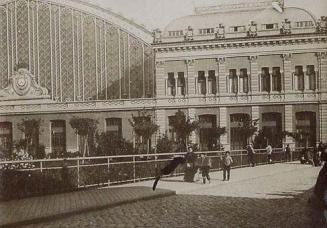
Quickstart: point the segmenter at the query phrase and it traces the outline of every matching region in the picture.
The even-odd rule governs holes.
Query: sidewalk
[[[22,225],[30,224],[49,220],[68,216],[85,212],[107,208],[138,201],[145,200],[174,195],[177,194],[173,191],[159,189],[153,193],[152,188],[139,186],[140,187],[120,187],[83,191],[38,197],[24,199],[5,202],[0,202],[0,227],[15,227]]]
[[[297,194],[304,190],[307,190],[313,187],[321,167],[313,167],[310,165],[303,165],[298,162],[293,162],[289,163],[279,163],[259,166],[234,169],[231,170],[231,181],[222,181],[222,171],[210,173],[211,179],[211,183],[203,184],[201,175],[196,174],[195,177],[196,182],[190,183],[183,182],[183,176],[171,177],[162,178],[159,182],[157,188],[168,189],[175,191],[176,194],[197,195],[207,195],[231,197],[240,197],[272,199],[275,198],[286,198],[292,195]],[[133,183],[125,186],[138,186],[151,187],[154,181],[146,181],[145,182]],[[266,183],[262,186],[258,187],[258,183]],[[303,176],[298,177],[299,172]]]

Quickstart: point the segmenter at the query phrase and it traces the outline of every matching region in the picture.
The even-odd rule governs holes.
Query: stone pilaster
[[[218,70],[218,91],[216,91],[220,94],[226,94],[227,92],[227,88],[226,75],[227,77],[225,62],[225,58],[223,57],[219,58],[217,58]]]
[[[187,68],[187,90],[186,94],[191,96],[196,94],[196,86],[195,84],[196,74],[194,66],[194,61],[193,59],[189,59],[185,61]]]
[[[157,61],[156,64],[156,92],[158,97],[162,97],[166,96],[166,81],[167,77],[165,74],[165,66],[164,68],[165,62],[163,61]]]
[[[258,61],[257,63],[258,56],[251,56],[249,57],[250,65],[250,81],[251,87],[250,89],[251,93],[258,93],[259,91],[259,79],[260,81],[258,74],[259,76]]]
[[[322,92],[327,92],[327,53],[325,52],[321,52],[323,53],[317,53],[318,61],[320,67],[319,68],[319,75],[320,86],[319,90]],[[327,99],[325,95],[324,97],[326,99]]]
[[[227,130],[227,123],[228,119],[227,116],[227,108],[225,107],[220,107],[219,110],[219,126],[221,127],[225,127],[227,131],[227,133],[220,137],[220,142],[226,150],[230,150],[230,144],[228,142],[228,136],[230,133],[228,128]]]
[[[283,61],[283,76],[284,74],[283,81],[283,87],[285,92],[289,92],[293,90],[293,74],[291,58],[292,58],[292,54],[288,53],[290,54],[284,54],[282,55]]]
[[[189,108],[188,111],[188,115],[191,120],[191,121],[195,121],[196,119],[196,109],[192,108]],[[190,136],[190,141],[193,143],[197,143],[197,140],[196,133],[197,132],[193,131]]]
[[[321,104],[320,107],[320,141],[324,141],[322,142],[327,143],[327,104]]]
[[[293,132],[293,106],[291,105],[285,105],[284,122],[284,130],[289,132]],[[286,144],[290,144],[290,147],[293,148],[295,147],[295,142],[293,138],[286,136],[285,143]]]
[[[166,128],[166,111],[164,110],[159,109],[155,111],[155,119],[156,123],[159,127],[158,134],[157,132],[157,137],[159,137],[164,134],[165,134],[167,129]]]

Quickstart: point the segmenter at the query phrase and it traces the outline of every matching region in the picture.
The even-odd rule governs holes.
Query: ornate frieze
[[[215,60],[217,61],[219,65],[225,64],[226,60],[226,58],[224,57],[220,57]]]
[[[257,62],[258,58],[258,56],[249,56],[248,58],[251,63]]]
[[[223,24],[219,24],[219,25],[215,30],[215,38],[217,39],[221,39],[225,38],[225,26]]]
[[[287,19],[285,19],[283,23],[282,21],[282,27],[280,31],[281,34],[286,34],[284,35],[291,34],[291,22]]]
[[[193,39],[193,35],[194,31],[193,33],[193,28],[190,26],[189,25],[185,32],[184,39],[186,41],[192,41]]]
[[[48,94],[48,90],[45,88],[40,86],[36,81],[35,76],[30,73],[27,69],[18,69],[12,76],[9,81],[9,85],[5,88],[1,90],[0,91],[0,100],[3,99],[14,99],[35,98],[50,98]]]
[[[251,21],[248,27],[247,36],[250,37],[256,37],[257,35],[257,24],[253,21]]]

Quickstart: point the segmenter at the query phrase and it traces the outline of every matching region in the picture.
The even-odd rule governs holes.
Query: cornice
[[[221,49],[239,48],[239,49],[252,47],[281,46],[289,46],[303,44],[323,43],[327,43],[327,36],[315,35],[313,36],[304,36],[290,37],[286,38],[284,37],[275,38],[277,37],[262,39],[263,38],[257,39],[235,40],[231,39],[222,41],[216,41],[212,42],[212,41],[192,42],[184,43],[186,42],[176,43],[171,43],[156,45],[153,46],[155,52],[159,53],[180,52],[197,51]]]

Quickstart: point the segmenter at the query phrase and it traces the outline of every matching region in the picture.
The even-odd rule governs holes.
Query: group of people
[[[299,159],[302,165],[303,164],[310,164],[317,167],[317,166],[321,166],[324,159],[324,158],[322,157],[327,156],[327,147],[326,149],[321,141],[318,145],[311,150],[305,146],[301,151]]]
[[[192,148],[193,147],[189,147],[188,152],[185,156],[186,167],[185,168],[184,181],[187,182],[194,182],[195,175],[200,172],[202,173],[203,183],[205,185],[207,180],[210,184],[210,174],[209,176],[210,169],[212,165],[210,157],[209,157],[203,153],[198,157],[194,152]],[[227,182],[230,178],[230,172],[233,161],[229,151],[227,151],[222,155],[221,160],[223,171],[223,181],[227,180]]]

